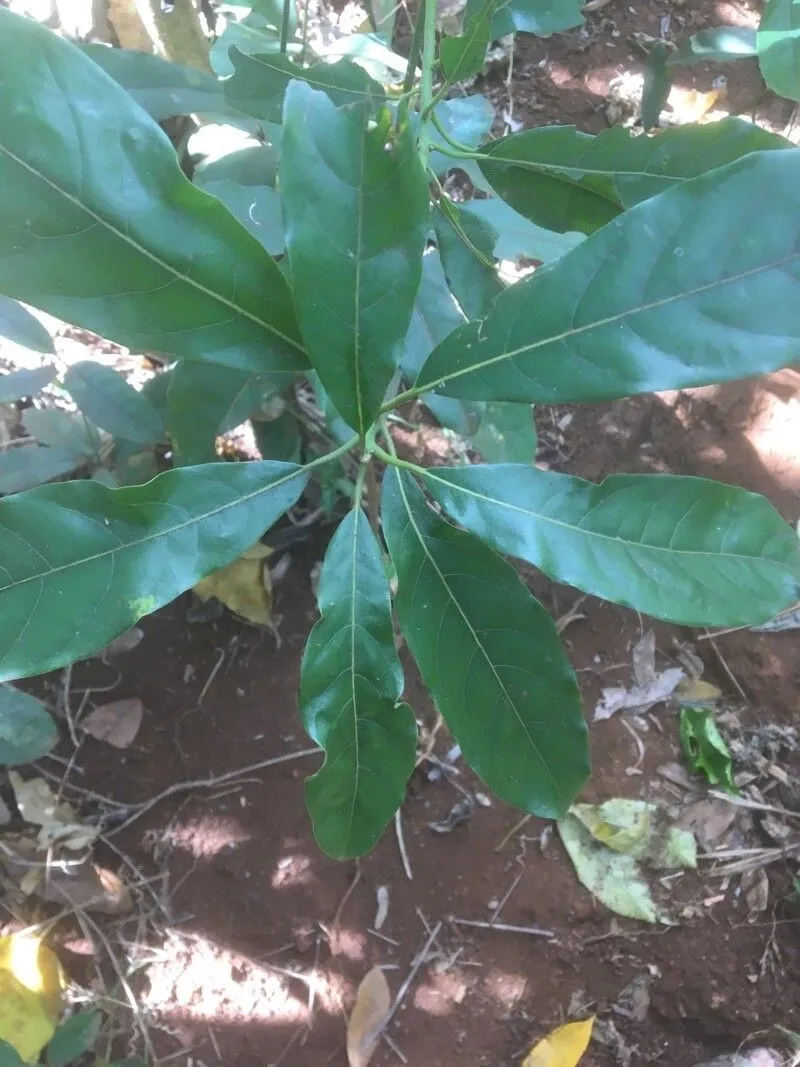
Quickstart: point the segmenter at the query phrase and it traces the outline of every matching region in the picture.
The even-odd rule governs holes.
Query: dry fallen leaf
[[[357,993],[354,1007],[347,1028],[347,1052],[349,1067],[366,1067],[374,1051],[390,1011],[391,999],[389,988],[382,970],[376,966],[371,969],[360,983]]]
[[[594,1018],[566,1024],[557,1028],[533,1047],[523,1062],[522,1067],[576,1067],[588,1047],[592,1034]]]
[[[744,894],[748,909],[748,922],[755,922],[761,913],[767,910],[769,902],[769,882],[766,870],[762,866],[753,870],[746,871],[742,876],[741,883],[741,888]]]
[[[693,831],[700,847],[707,850],[715,842],[730,828],[736,817],[738,809],[733,805],[715,798],[708,798],[694,803],[685,810],[680,820],[680,825],[686,829]]]
[[[271,622],[271,608],[272,598],[269,571],[264,562],[274,551],[260,541],[233,563],[201,580],[193,589],[197,597],[205,602],[213,597],[220,601],[235,614],[258,626],[269,626]]]
[[[53,1036],[62,1007],[63,975],[57,958],[38,938],[19,934],[0,937],[0,1039],[12,1045],[26,1062],[37,1062],[41,1051]]]
[[[25,821],[41,827],[38,837],[38,846],[43,849],[58,843],[75,850],[83,850],[98,837],[99,828],[82,824],[69,804],[64,801],[59,802],[45,781],[41,778],[23,779],[16,771],[10,770],[8,774],[20,814]]]
[[[675,694],[681,703],[698,704],[711,703],[717,701],[721,695],[721,690],[712,684],[699,678],[686,678],[676,687]]]
[[[121,749],[129,747],[138,733],[143,715],[143,703],[138,697],[111,702],[94,709],[81,723],[82,729],[97,740],[106,742],[114,747]]]
[[[138,627],[134,627],[121,634],[109,643],[106,647],[96,654],[96,658],[101,658],[103,659],[126,653],[133,650],[140,644],[144,637],[144,631]]]
[[[132,907],[130,892],[114,872],[91,863],[88,859],[81,862],[71,859],[65,863],[38,849],[35,841],[25,837],[20,837],[13,841],[7,840],[0,856],[0,861],[9,875],[26,895],[34,895],[47,902],[110,915],[126,914]]]

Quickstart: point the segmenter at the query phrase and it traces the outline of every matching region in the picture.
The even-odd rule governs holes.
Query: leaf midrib
[[[751,563],[755,561],[780,564],[761,555],[744,555],[737,553],[698,551],[671,548],[648,544],[641,541],[633,541],[620,537],[602,533],[521,507],[498,497],[493,497],[438,476],[432,469],[425,468],[424,473],[426,480],[436,481],[452,490],[456,490],[494,507],[504,508],[516,512],[543,524],[549,524],[572,533],[583,535],[587,538],[609,541],[631,551],[662,552],[669,556],[695,556]],[[601,485],[595,485],[594,489],[600,489]]]
[[[414,518],[404,487],[401,473],[397,470],[396,475],[397,482],[409,522],[430,565],[434,570],[449,598],[474,640],[508,704],[513,711],[525,735],[550,779],[555,790],[560,799],[565,803],[565,797],[549,765],[531,734],[515,703],[499,675],[493,662],[457,598],[453,594],[443,573],[429,550],[422,533]]]
[[[55,575],[79,568],[126,551],[134,550],[152,542],[182,531],[198,523],[222,514],[231,509],[235,508],[277,488],[294,478],[304,475],[308,471],[308,467],[299,467],[292,472],[267,485],[263,485],[230,501],[183,522],[152,532],[136,540],[65,563],[6,585],[0,585],[0,595],[19,589],[32,582],[46,581]],[[64,503],[57,501],[46,501],[68,511]],[[30,542],[14,530],[14,534],[30,546]],[[0,511],[0,530],[5,528]],[[120,492],[124,490],[109,490],[109,492]],[[85,517],[84,512],[79,512],[80,516]],[[173,472],[164,472],[165,475]]]
[[[305,355],[305,350],[301,344],[288,336],[271,324],[264,321],[226,297],[203,285],[186,274],[182,273],[128,235],[73,195],[65,190],[48,176],[17,155],[4,145],[0,143],[0,151],[30,174],[42,181],[50,188],[80,210],[84,212],[99,225],[105,228],[130,247],[177,279],[269,332],[299,353]]]
[[[704,285],[622,311],[579,327],[572,328],[527,344],[449,373],[437,375],[429,382],[421,384],[415,383],[413,391],[415,395],[430,390],[435,391],[447,382],[485,369],[506,360],[510,360],[550,344],[557,343],[622,321],[631,316],[659,309],[723,287],[780,267],[800,258],[800,252],[794,252],[781,258],[725,278],[715,280]],[[477,321],[478,330],[477,341],[481,340],[480,329],[497,316],[497,303],[486,319]],[[432,355],[452,338],[452,333],[437,346]],[[457,331],[463,331],[472,324],[457,327]],[[535,274],[531,281],[537,279]]]

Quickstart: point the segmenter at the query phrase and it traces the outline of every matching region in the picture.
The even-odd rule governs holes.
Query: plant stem
[[[477,159],[482,158],[482,154],[459,142],[451,137],[435,113],[431,113],[430,118],[431,123],[446,143],[447,147],[441,146],[437,146],[440,151],[455,158]]]
[[[397,455],[390,437],[388,438],[392,452],[385,451],[376,445],[373,448],[373,455],[388,465],[398,467],[419,475],[426,475],[426,469],[416,464],[400,459]]]
[[[420,86],[420,99],[422,114],[426,115],[432,104],[434,94],[433,89],[433,73],[436,60],[436,0],[422,0],[424,7],[424,19],[422,35],[422,66]],[[418,144],[419,155],[421,163],[425,168],[430,150],[430,134],[428,122],[423,119],[420,130]]]
[[[409,102],[414,85],[414,81],[418,58],[420,54],[423,29],[425,21],[425,7],[421,5],[414,26],[409,51],[407,65],[402,90],[402,96],[398,111],[398,125],[407,118]]]
[[[302,469],[307,470],[311,470],[330,462],[351,451],[359,443],[359,437],[356,435],[336,449],[304,465]]]
[[[289,34],[289,26],[291,11],[291,6],[294,0],[284,0],[283,7],[283,11],[280,38],[280,54],[286,54]]]
[[[375,464],[371,462],[366,462],[366,471],[367,512],[370,525],[377,538],[379,534],[380,498],[380,492],[375,469]]]

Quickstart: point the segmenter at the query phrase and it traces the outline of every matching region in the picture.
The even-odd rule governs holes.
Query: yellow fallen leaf
[[[675,693],[680,701],[686,703],[707,703],[715,701],[721,697],[721,691],[716,686],[702,679],[685,678],[676,688]]]
[[[62,997],[64,979],[58,959],[38,938],[20,934],[0,937],[0,1038],[12,1045],[26,1062],[36,1062],[42,1050],[53,1036],[63,1006]]]
[[[355,1004],[347,1028],[347,1052],[349,1067],[366,1067],[374,1051],[390,1011],[391,997],[387,982],[381,969],[376,966],[369,971],[360,984],[357,992]]]
[[[577,1067],[591,1040],[594,1017],[585,1020],[569,1023],[557,1028],[534,1046],[523,1062],[522,1067]]]
[[[215,597],[237,615],[259,626],[269,626],[271,622],[271,609],[272,597],[269,571],[264,562],[272,553],[273,549],[259,541],[234,562],[203,579],[194,588],[194,593],[203,601]]]

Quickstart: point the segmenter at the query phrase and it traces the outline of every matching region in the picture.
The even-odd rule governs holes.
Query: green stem
[[[289,26],[291,11],[291,7],[293,0],[284,0],[283,7],[283,12],[280,37],[280,53],[285,55],[287,51],[288,38],[289,34]]]
[[[426,475],[426,469],[416,464],[411,463],[401,459],[397,456],[391,437],[387,436],[392,452],[385,451],[376,445],[373,448],[373,455],[387,465],[394,466],[404,469],[418,475]]]
[[[351,451],[359,444],[359,436],[355,434],[352,438],[336,449],[302,466],[304,470],[311,470],[324,464],[330,462]]]
[[[413,31],[409,51],[406,71],[402,88],[401,99],[398,109],[397,121],[399,127],[407,118],[410,98],[413,92],[416,69],[421,47],[423,30],[425,19],[425,8],[421,5],[416,21],[413,26]]]
[[[438,146],[439,150],[455,158],[477,159],[482,158],[482,154],[476,151],[452,138],[443,125],[436,114],[432,113],[430,116],[431,123],[446,143],[448,147]]]
[[[423,115],[427,114],[432,104],[434,94],[433,87],[433,75],[436,58],[436,0],[423,0],[424,6],[424,17],[422,51],[422,66],[420,86],[420,102]],[[427,121],[422,121],[418,142],[420,162],[426,166],[430,148],[430,133]]]
[[[383,415],[388,413],[405,403],[415,399],[425,392],[430,391],[431,387],[430,384],[423,389],[411,388],[398,394],[389,401],[386,402],[379,410],[379,415]]]
[[[494,260],[483,253],[474,243],[466,232],[459,218],[436,176],[431,173],[430,178],[438,187],[440,195],[434,206],[449,222],[461,240],[470,252],[483,266],[492,271],[496,271],[496,264]]]

